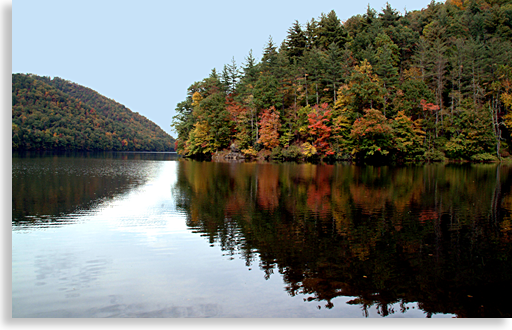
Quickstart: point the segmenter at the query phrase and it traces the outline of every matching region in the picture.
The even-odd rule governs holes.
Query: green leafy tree
[[[175,110],[176,114],[173,118],[172,126],[178,135],[175,146],[176,150],[179,154],[185,154],[185,144],[194,125],[194,119],[193,112],[192,99],[190,96],[187,100],[180,102],[177,106]]]
[[[383,104],[383,100],[384,90],[381,81],[377,75],[373,73],[373,69],[369,62],[365,60],[359,64],[361,65],[356,65],[353,72],[348,80],[348,84],[342,86],[338,92],[339,97],[335,106],[337,109],[346,110],[356,115],[362,115],[365,109],[381,108]]]
[[[424,118],[424,113],[423,108],[418,101],[423,99],[433,103],[434,99],[434,94],[423,79],[421,79],[421,74],[418,68],[413,67],[405,71],[403,82],[398,84],[395,98],[393,100],[393,105],[395,112],[403,111],[405,115],[414,118],[412,119]]]
[[[342,113],[332,119],[332,135],[331,139],[332,141],[331,145],[337,159],[341,159],[345,160],[350,159],[352,150],[352,140],[350,135],[351,133],[353,123],[350,119],[346,114],[347,113]]]
[[[321,51],[318,48],[314,47],[307,51],[304,55],[303,61],[307,78],[309,82],[314,88],[315,104],[320,104],[320,97],[322,89],[324,85],[323,79],[327,65],[328,58],[326,53]],[[306,105],[310,104],[308,101]]]
[[[393,153],[396,160],[400,162],[422,161],[425,153],[424,140],[425,133],[421,128],[421,119],[414,122],[411,118],[406,116],[401,110],[391,123],[393,130]]]
[[[458,110],[459,114],[451,128],[451,136],[444,146],[444,151],[447,157],[453,159],[483,161],[496,160],[494,148],[494,138],[492,133],[490,116],[485,115],[471,105],[470,100],[467,100],[462,104],[466,107]]]
[[[350,51],[347,49],[340,49],[336,43],[331,43],[326,52],[327,57],[326,59],[324,73],[325,71],[325,79],[332,88],[333,98],[333,104],[337,103],[336,102],[337,91],[341,83],[345,80],[344,77],[348,76],[350,72],[348,66],[350,63]]]
[[[386,114],[387,103],[392,102],[398,80],[399,49],[390,37],[383,33],[380,33],[377,37],[375,42],[377,47],[376,53],[377,57],[375,68],[375,72],[379,77],[382,82],[383,92],[383,112],[385,116]]]

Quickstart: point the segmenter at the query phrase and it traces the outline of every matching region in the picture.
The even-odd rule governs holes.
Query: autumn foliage
[[[258,142],[263,144],[265,148],[269,149],[273,149],[279,145],[279,134],[278,132],[281,126],[281,124],[279,120],[280,116],[275,109],[275,107],[271,107],[271,108],[264,110],[259,123],[260,127],[260,137]]]
[[[12,74],[12,150],[81,150],[144,151],[172,151],[175,146],[175,140],[154,123],[145,117],[106,97],[91,89],[57,77],[43,77],[31,74]]]
[[[374,156],[386,156],[392,147],[393,130],[391,126],[391,121],[386,118],[379,110],[367,109],[364,116],[355,121],[352,129],[351,136],[357,142],[354,146],[353,153],[364,159],[370,158]]]
[[[329,143],[329,139],[331,135],[331,127],[327,126],[331,123],[331,111],[327,103],[323,103],[321,106],[315,105],[312,110],[308,115],[308,120],[310,124],[308,127],[310,131],[310,134],[313,138],[313,142],[312,144],[321,155],[329,156],[334,154]]]
[[[369,8],[364,15],[357,15],[341,22],[334,11],[304,25],[295,23],[279,48],[270,37],[259,62],[250,54],[240,69],[233,60],[219,75],[214,69],[209,77],[189,87],[187,99],[178,105],[173,127],[177,130],[179,151],[183,150],[196,122],[208,118],[208,136],[213,142],[208,151],[196,149],[184,155],[191,157],[221,153],[228,148],[238,149],[249,158],[292,160],[329,161],[345,160],[380,163],[397,163],[446,160],[496,161],[512,154],[512,70],[509,62],[512,51],[512,29],[507,18],[511,16],[510,1],[465,1],[451,0],[446,2],[433,2],[420,11],[401,13],[388,4],[379,12]]]

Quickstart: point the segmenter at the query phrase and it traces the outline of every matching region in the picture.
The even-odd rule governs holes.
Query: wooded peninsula
[[[174,151],[175,140],[154,123],[145,117],[106,97],[91,89],[57,77],[52,79],[31,74],[12,74],[12,150],[70,150],[83,151],[92,150],[107,151]]]
[[[234,59],[219,72],[213,69],[208,77],[189,86],[186,100],[178,104],[172,125],[177,132],[176,149],[182,155],[193,158],[209,158],[232,154],[245,158],[261,158],[281,160],[349,160],[370,163],[399,163],[446,160],[496,161],[510,156],[512,144],[512,0],[448,0],[444,3],[432,1],[425,9],[400,13],[388,4],[379,12],[369,7],[365,14],[352,16],[343,23],[334,11],[302,24],[297,21],[289,28],[286,38],[278,47],[270,36],[259,63],[250,52],[240,67]]]

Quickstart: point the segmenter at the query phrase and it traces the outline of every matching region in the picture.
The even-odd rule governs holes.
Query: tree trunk
[[[495,138],[496,142],[496,154],[499,160],[501,160],[500,153],[499,153],[501,146],[501,139],[502,131],[500,130],[498,118],[498,104],[499,96],[493,96],[493,100],[491,102],[490,100],[489,109],[491,115],[493,130],[493,134]]]

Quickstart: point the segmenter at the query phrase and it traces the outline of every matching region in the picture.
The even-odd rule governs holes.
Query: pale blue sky
[[[174,1],[152,0],[138,1],[122,0],[93,0],[81,1],[59,0],[14,0],[12,10],[12,73],[33,73],[39,75],[63,78],[91,88],[145,116],[174,136],[170,126],[176,104],[185,99],[187,88],[194,82],[206,78],[214,67],[219,71],[234,58],[241,65],[252,48],[254,57],[259,60],[270,35],[279,46],[296,19],[302,24],[334,9],[340,19],[344,20],[356,14],[365,14],[368,3],[380,13],[387,1],[324,1],[320,0],[275,1]],[[431,0],[401,1],[389,1],[392,7],[403,13],[405,8],[409,11],[425,8]]]

